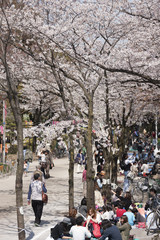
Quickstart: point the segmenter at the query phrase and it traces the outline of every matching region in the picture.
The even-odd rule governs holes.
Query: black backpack
[[[120,163],[120,165],[121,169],[125,171],[129,171],[130,169],[131,164],[130,163],[126,165],[124,160],[123,159]]]
[[[120,166],[122,170],[126,170],[125,169],[126,166],[125,161],[121,160],[123,161],[120,161]]]
[[[55,227],[51,228],[51,236],[53,239],[57,239],[62,237],[63,231],[63,226],[62,228],[61,224],[57,224]]]

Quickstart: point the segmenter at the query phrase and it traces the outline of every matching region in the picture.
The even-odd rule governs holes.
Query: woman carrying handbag
[[[46,190],[44,183],[43,184],[40,180],[40,174],[36,173],[34,176],[34,181],[32,181],[29,187],[28,198],[28,205],[30,205],[30,199],[32,199],[32,206],[35,216],[35,226],[40,226],[41,219],[43,208],[44,202],[42,200],[42,192],[45,193],[47,192],[47,188]]]

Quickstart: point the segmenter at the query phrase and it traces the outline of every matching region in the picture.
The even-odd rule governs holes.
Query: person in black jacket
[[[104,232],[103,233],[102,238],[101,236],[100,240],[106,240],[104,239],[108,238],[108,240],[122,240],[122,239],[119,229],[114,225],[112,225],[110,221],[106,219],[102,221],[102,228]]]
[[[125,195],[124,199],[123,197],[124,206],[126,210],[127,211],[132,203],[131,199],[132,197],[130,192],[126,192]]]
[[[62,222],[58,223],[54,228],[51,228],[51,236],[54,240],[58,240],[63,238],[64,239],[69,239],[71,238],[69,234],[70,229],[72,225],[71,222],[71,220],[69,218],[65,217]]]

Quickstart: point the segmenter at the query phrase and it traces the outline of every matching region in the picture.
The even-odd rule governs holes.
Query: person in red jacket
[[[122,206],[119,202],[115,207],[115,209],[116,217],[121,218],[126,211],[125,208],[124,210]]]

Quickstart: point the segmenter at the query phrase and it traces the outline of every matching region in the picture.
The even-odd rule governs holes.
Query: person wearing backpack
[[[72,226],[71,220],[69,218],[65,217],[62,222],[57,223],[52,229],[51,227],[51,233],[50,237],[55,240],[70,239],[71,237],[69,233],[70,230]]]

